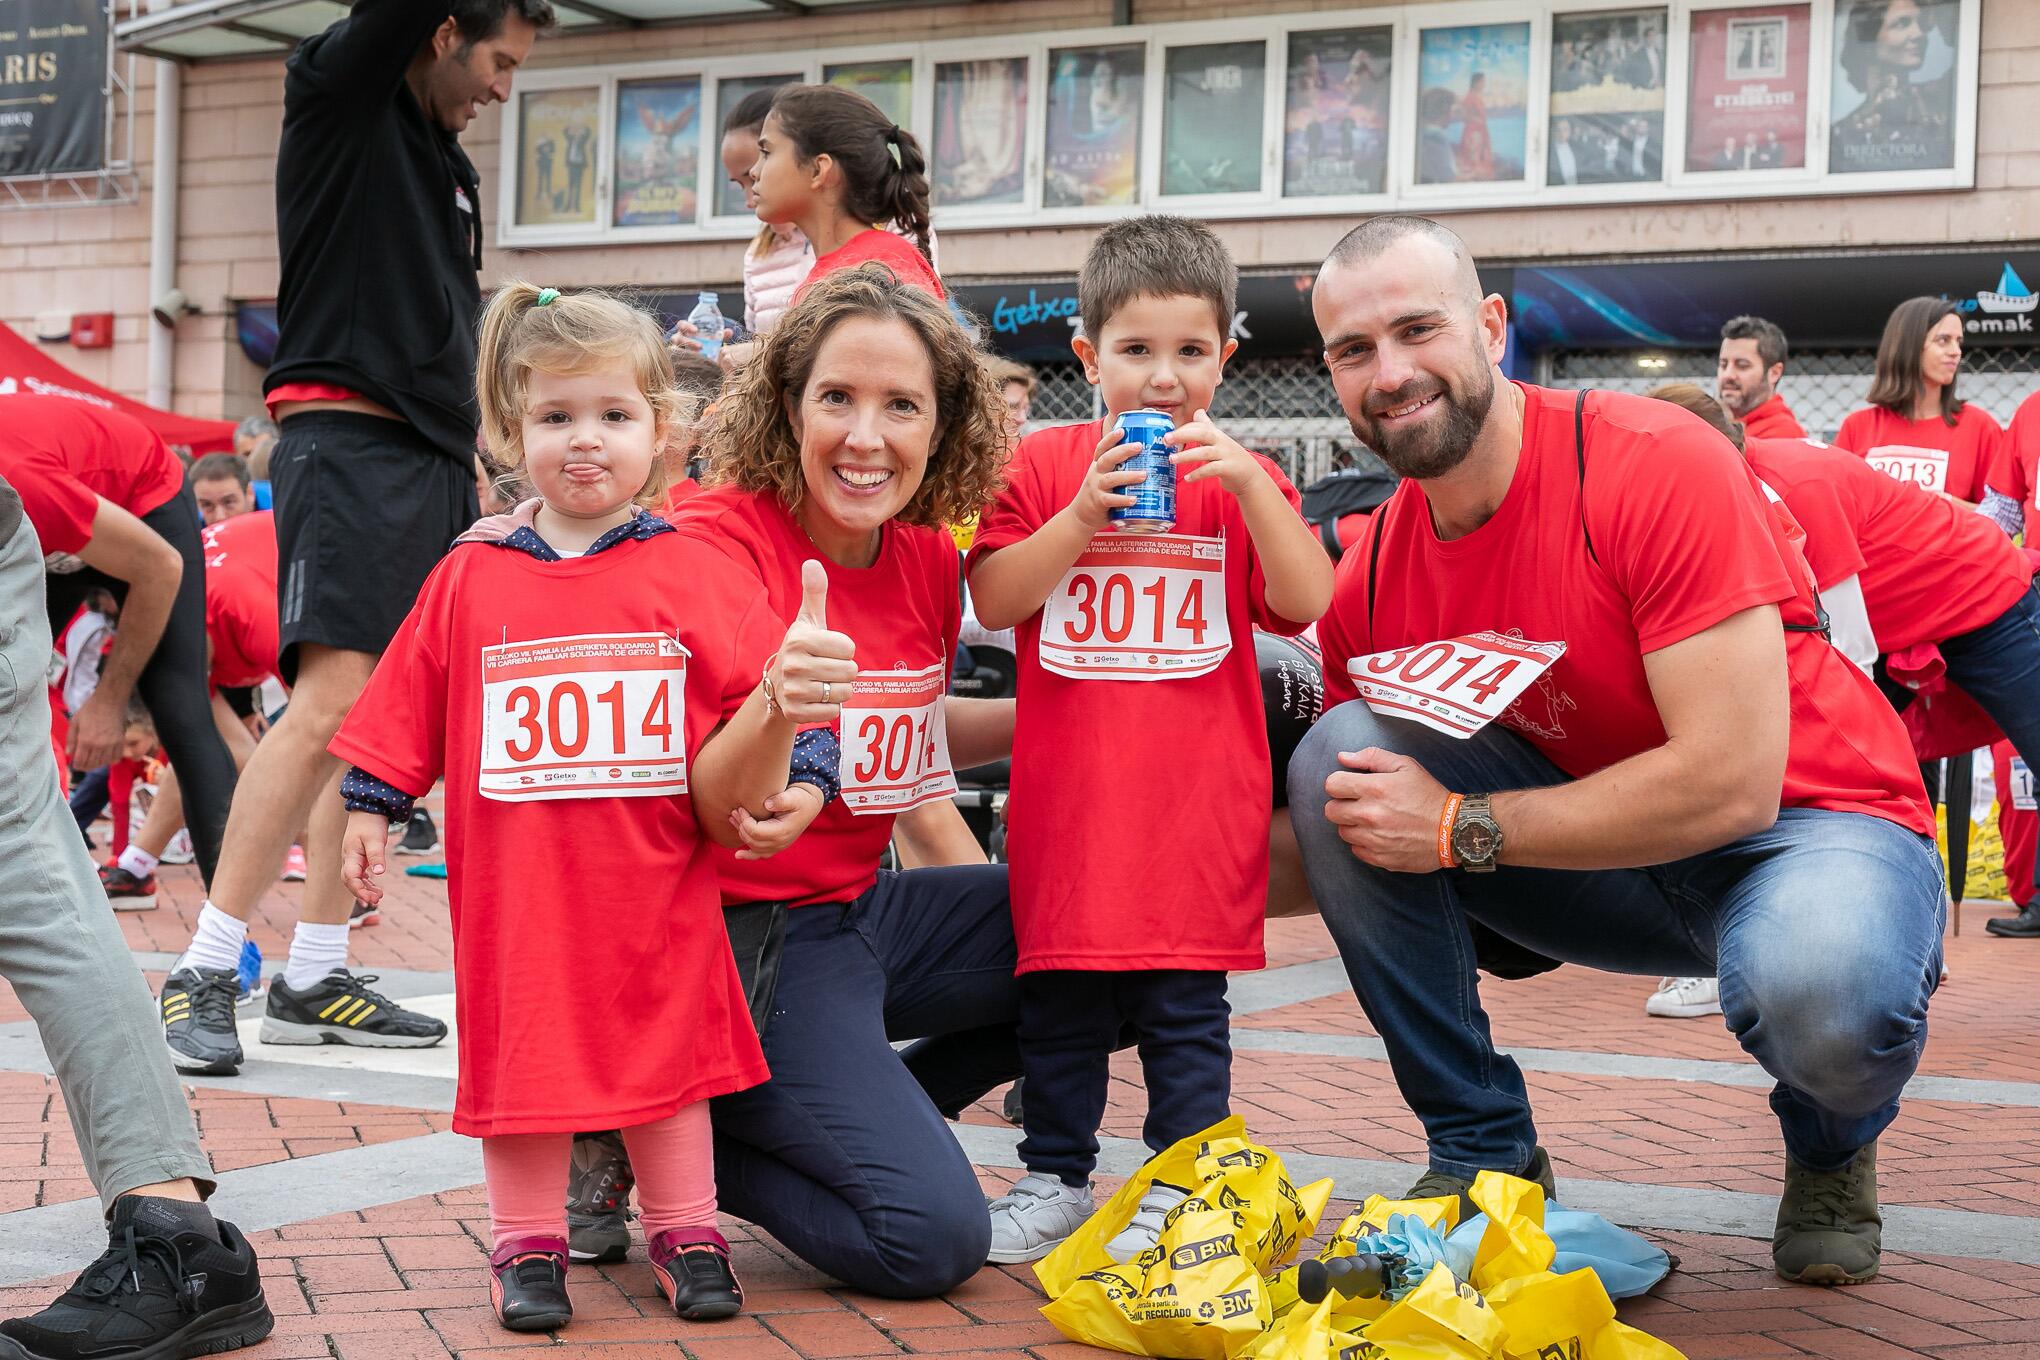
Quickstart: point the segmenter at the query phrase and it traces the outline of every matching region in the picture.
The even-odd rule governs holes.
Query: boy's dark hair
[[[721,127],[721,135],[726,136],[739,131],[757,132],[761,130],[765,119],[771,110],[775,96],[783,86],[773,86],[746,94],[731,110]]]
[[[152,715],[138,694],[132,694],[125,713],[124,726],[129,727],[139,727],[154,732],[156,726]]]
[[[248,460],[236,454],[219,452],[206,455],[196,460],[189,469],[187,485],[207,480],[234,479],[245,493],[250,487],[252,478]]]
[[[453,0],[451,15],[457,26],[462,48],[469,52],[477,44],[491,40],[500,34],[508,17],[514,14],[543,33],[555,27],[558,20],[551,0]]]
[[[924,257],[932,259],[932,229],[926,157],[916,136],[898,126],[866,96],[836,85],[800,85],[780,87],[770,108],[803,165],[827,153],[841,170],[845,189],[844,209],[856,220],[881,226],[896,224],[911,237]]]
[[[1722,326],[1719,337],[1723,340],[1754,340],[1760,359],[1766,369],[1785,363],[1789,355],[1789,344],[1781,328],[1763,318],[1751,315],[1741,315],[1731,319]]]
[[[1094,344],[1112,315],[1137,297],[1192,296],[1211,305],[1221,345],[1230,335],[1237,294],[1237,268],[1222,241],[1208,227],[1181,216],[1147,215],[1118,221],[1101,230],[1086,256],[1078,281],[1079,308],[1085,334]]]
[[[675,355],[673,365],[676,384],[680,391],[699,405],[704,405],[715,400],[723,383],[723,372],[717,363],[698,354]]]

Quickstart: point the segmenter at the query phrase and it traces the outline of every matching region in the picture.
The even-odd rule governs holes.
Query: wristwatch
[[[1452,850],[1459,867],[1470,872],[1486,873],[1495,871],[1503,842],[1503,832],[1490,811],[1491,799],[1487,794],[1466,797],[1454,818],[1450,837]]]

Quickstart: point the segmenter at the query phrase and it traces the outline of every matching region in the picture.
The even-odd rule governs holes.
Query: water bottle
[[[700,291],[696,306],[686,319],[697,329],[696,339],[700,345],[703,357],[713,361],[718,357],[727,324],[718,306],[718,293],[711,291]]]

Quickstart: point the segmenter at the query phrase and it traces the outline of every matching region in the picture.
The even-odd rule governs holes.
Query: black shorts
[[[326,411],[293,415],[284,421],[271,461],[277,535],[281,679],[295,684],[297,645],[307,643],[373,654],[383,652],[416,600],[426,578],[457,536],[472,525],[480,514],[473,467],[457,463],[407,424],[354,412]]]

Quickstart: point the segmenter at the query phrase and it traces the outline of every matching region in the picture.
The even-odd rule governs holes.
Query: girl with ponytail
[[[802,289],[830,273],[876,260],[901,279],[941,299],[946,296],[932,263],[927,163],[918,139],[893,123],[872,101],[850,90],[830,85],[797,85],[778,90],[759,136],[759,156],[752,174],[759,218],[770,225],[794,224],[813,246],[817,259]]]

